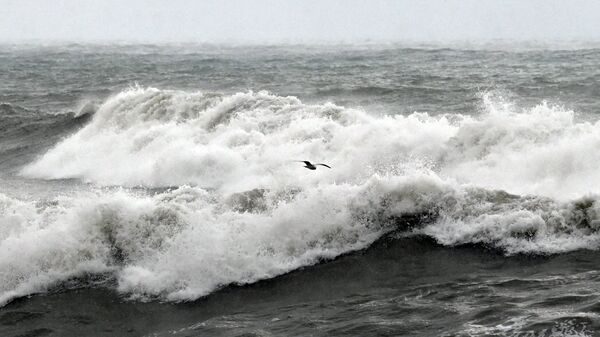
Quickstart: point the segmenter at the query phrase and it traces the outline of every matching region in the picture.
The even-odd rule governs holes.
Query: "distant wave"
[[[232,95],[133,88],[106,100],[83,128],[64,139],[37,160],[22,169],[23,176],[46,179],[80,178],[98,185],[118,185],[136,187],[131,189],[100,189],[36,202],[0,196],[0,304],[13,298],[45,290],[70,278],[101,274],[115,278],[118,290],[134,298],[156,298],[175,301],[196,299],[229,284],[244,284],[272,277],[370,246],[373,242],[392,233],[427,236],[444,245],[479,244],[511,254],[552,254],[600,247],[600,218],[599,187],[589,182],[598,181],[600,125],[575,121],[574,112],[542,103],[531,109],[521,109],[492,94],[482,94],[482,112],[479,116],[413,114],[406,116],[376,116],[332,104],[306,105],[294,97],[282,97],[263,92],[246,92]],[[328,162],[334,169],[309,171],[290,161],[302,159]]]
[[[5,102],[0,102],[0,118],[20,117],[21,116],[25,117],[33,115],[33,111],[30,110],[24,107],[18,105]]]
[[[65,136],[65,133],[74,131],[78,127],[83,126],[88,120],[90,116],[85,113],[90,113],[89,106],[87,112],[81,113],[49,114],[29,109],[18,105],[6,103],[0,103],[0,165],[13,169],[21,166],[32,160],[34,156],[54,145],[60,138]]]
[[[28,136],[30,132],[35,132],[37,129],[45,127],[51,124],[69,124],[62,127],[58,125],[54,125],[56,134],[66,131],[71,125],[72,120],[77,120],[81,122],[86,122],[88,118],[82,118],[93,115],[98,107],[92,102],[86,102],[81,103],[74,111],[69,111],[62,113],[47,113],[30,109],[19,105],[4,102],[0,102],[0,138],[6,138],[7,135],[13,135],[16,139],[20,136]]]
[[[321,90],[318,91],[318,94],[323,95],[349,95],[358,96],[365,95],[363,96],[374,95],[380,95],[382,96],[390,94],[394,92],[394,88],[380,87],[371,86],[367,87],[345,88],[333,88]]]

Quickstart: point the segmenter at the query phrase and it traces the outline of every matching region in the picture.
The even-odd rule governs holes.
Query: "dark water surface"
[[[481,247],[443,248],[427,239],[386,239],[367,250],[341,257],[333,261],[293,272],[277,278],[242,287],[229,287],[193,303],[177,304],[128,301],[114,292],[101,287],[71,290],[18,300],[4,308],[0,321],[4,329],[11,334],[45,335],[154,336],[196,336],[200,335],[243,336],[288,335],[303,336],[357,335],[406,336],[537,335],[593,335],[600,327],[597,317],[600,313],[599,299],[600,273],[594,270],[600,260],[599,253],[585,251],[550,257],[520,256],[509,258]]]

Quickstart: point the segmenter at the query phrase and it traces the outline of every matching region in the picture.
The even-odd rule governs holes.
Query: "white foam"
[[[377,222],[376,214],[381,212],[380,194],[390,189],[381,179],[372,179],[363,185],[337,184],[319,185],[312,189],[300,191],[266,191],[263,197],[266,208],[261,212],[241,212],[214,193],[193,187],[184,187],[153,196],[136,195],[125,191],[95,191],[38,203],[21,201],[2,195],[2,216],[0,220],[0,304],[12,298],[44,290],[69,278],[100,273],[112,273],[118,281],[118,290],[136,297],[158,297],[170,300],[189,300],[205,295],[218,288],[232,283],[241,284],[268,278],[354,250],[364,248],[393,227]],[[396,182],[397,188],[409,188],[412,196],[415,184],[408,179]]]
[[[300,183],[297,175],[305,170],[290,160],[306,160],[324,161],[336,167],[335,171],[322,171],[315,175],[304,175],[301,181],[348,180],[365,173],[366,166],[388,164],[399,156],[412,155],[439,156],[440,145],[451,136],[455,127],[446,121],[421,115],[375,118],[357,110],[346,109],[330,104],[312,106],[303,104],[293,97],[281,97],[263,93],[241,93],[230,96],[223,96],[136,88],[126,91],[110,99],[100,107],[90,124],[58,145],[22,171],[23,176],[48,179],[65,178],[79,178],[99,184],[133,186],[167,186],[190,184],[230,191],[239,191],[259,187],[270,187],[279,181],[291,185]],[[383,134],[389,139],[381,142]]]
[[[301,178],[310,180],[347,181],[370,174],[373,167],[389,167],[414,161],[431,163],[442,176],[478,186],[521,194],[535,194],[566,200],[600,192],[600,187],[589,182],[600,180],[597,164],[600,160],[600,124],[576,121],[573,112],[543,103],[531,109],[521,110],[492,95],[483,95],[483,110],[480,116],[414,114],[407,116],[373,117],[360,110],[346,109],[332,104],[305,105],[295,98],[248,92],[228,96],[206,93],[191,93],[153,89],[133,88],[108,99],[99,109],[88,126],[60,143],[39,159],[22,170],[23,176],[48,179],[65,178],[78,178],[99,184],[133,186],[169,186],[190,184],[232,191],[271,186],[276,183],[297,184],[299,168],[288,161],[305,159],[329,162],[336,170]]]
[[[485,110],[483,115],[462,124],[455,135],[448,142],[448,154],[442,170],[448,176],[482,187],[506,190],[512,193],[544,195],[563,200],[580,197],[592,193],[598,194],[600,189],[589,182],[599,181],[600,175],[597,164],[600,159],[600,153],[596,150],[600,144],[600,123],[576,122],[574,112],[543,103],[528,110],[520,110],[512,105],[496,101],[489,95],[484,95]]]
[[[167,300],[193,300],[228,284],[242,284],[268,278],[355,250],[365,248],[387,232],[407,229],[402,216],[429,213],[434,214],[430,223],[416,228],[415,233],[430,235],[443,244],[484,243],[511,253],[555,253],[577,249],[598,247],[600,235],[590,220],[599,218],[600,210],[596,200],[578,203],[558,203],[549,199],[533,197],[523,199],[498,192],[467,188],[444,181],[431,171],[421,169],[401,175],[373,175],[360,184],[342,183],[324,183],[300,190],[283,187],[250,195],[260,207],[253,208],[215,191],[186,186],[151,196],[137,194],[124,190],[87,192],[37,203],[18,200],[2,195],[0,230],[0,304],[15,297],[45,290],[69,278],[101,273],[113,275],[118,284],[118,290],[135,298],[159,298]]]
[[[600,187],[589,182],[600,180],[597,171],[600,125],[577,121],[573,112],[544,104],[523,110],[490,95],[483,95],[483,111],[479,116],[413,114],[406,116],[376,116],[330,104],[306,105],[293,97],[281,97],[264,92],[227,95],[133,88],[108,99],[93,116],[90,123],[21,171],[23,176],[35,178],[79,178],[97,185],[149,186],[184,186],[152,196],[125,190],[78,192],[51,200],[31,202],[0,195],[0,302],[45,289],[70,277],[101,273],[114,274],[119,290],[134,297],[156,297],[169,300],[192,300],[225,285],[254,282],[368,246],[387,232],[407,229],[403,216],[430,213],[430,222],[422,224],[413,231],[430,236],[445,245],[481,243],[512,253],[558,253],[582,248],[597,249],[600,242],[599,230],[600,208],[595,197]],[[329,163],[334,169],[307,170],[290,160],[307,160]]]

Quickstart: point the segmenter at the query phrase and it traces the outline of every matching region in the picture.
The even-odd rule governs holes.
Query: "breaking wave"
[[[356,109],[347,109],[333,104],[305,105],[296,98],[275,96],[264,92],[227,95],[134,88],[108,99],[98,110],[89,124],[57,145],[40,158],[22,170],[23,176],[47,179],[76,178],[102,185],[143,186],[172,186],[188,184],[234,192],[258,188],[272,188],[274,184],[303,185],[318,182],[360,181],[374,172],[386,172],[408,166],[424,166],[436,171],[440,177],[491,189],[501,189],[511,193],[543,195],[564,200],[600,192],[600,187],[589,183],[600,179],[599,160],[600,131],[598,123],[576,121],[574,112],[543,103],[530,109],[519,109],[490,94],[483,95],[482,113],[477,116],[416,113],[406,116],[401,115],[376,117]],[[289,160],[325,161],[336,167],[334,171],[310,175],[298,174],[303,171]]]
[[[95,190],[30,202],[0,194],[0,302],[43,290],[69,279],[104,274],[115,280],[118,290],[135,298],[157,298],[176,301],[196,299],[226,285],[252,283],[369,246],[375,241],[392,234],[426,235],[445,245],[479,244],[508,253],[552,254],[581,249],[597,249],[600,241],[600,207],[597,187],[589,182],[598,181],[600,125],[576,120],[573,112],[543,103],[530,109],[520,109],[491,94],[482,95],[482,112],[477,116],[416,113],[406,116],[372,116],[358,109],[347,109],[333,104],[307,105],[292,97],[282,97],[263,92],[228,95],[133,88],[110,98],[100,106],[87,125],[22,169],[22,176],[40,179],[79,178],[98,186]],[[329,163],[334,169],[306,170],[292,160],[307,160]]]
[[[446,245],[477,243],[509,253],[557,253],[586,248],[595,249],[600,241],[600,205],[597,199],[587,198],[564,203],[541,197],[519,197],[504,192],[462,187],[444,182],[433,173],[415,173],[404,176],[372,176],[362,183],[318,184],[309,189],[254,190],[225,196],[196,187],[184,186],[150,196],[123,190],[109,191],[103,190],[29,203],[1,195],[0,260],[0,303],[5,303],[12,298],[46,290],[70,279],[102,274],[116,280],[118,290],[135,298],[157,298],[165,300],[193,300],[228,284],[243,284],[269,278],[346,253],[365,248],[391,232],[406,235],[427,235]]]

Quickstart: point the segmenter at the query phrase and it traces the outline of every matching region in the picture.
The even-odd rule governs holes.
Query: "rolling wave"
[[[273,184],[302,185],[306,183],[361,180],[375,172],[392,172],[406,166],[420,166],[432,169],[443,178],[490,189],[498,189],[517,194],[536,194],[565,200],[600,192],[600,188],[588,183],[600,179],[598,170],[600,137],[598,123],[576,121],[574,112],[544,103],[529,109],[521,109],[491,94],[482,95],[482,112],[476,116],[455,114],[431,116],[427,113],[374,117],[361,110],[344,108],[333,104],[306,105],[294,97],[282,97],[263,92],[251,92],[228,95],[133,88],[108,99],[84,128],[58,144],[39,159],[21,170],[24,176],[44,179],[77,178],[103,185],[144,186],[168,186],[191,184],[234,192],[264,187],[271,188]],[[299,159],[312,159],[331,163],[336,170],[299,179],[297,167],[288,161]]]
[[[33,202],[0,194],[0,303],[46,289],[74,277],[109,275],[121,292],[135,298],[156,298],[175,301],[196,299],[229,284],[245,284],[272,277],[370,246],[373,242],[392,234],[429,236],[444,245],[479,244],[511,254],[555,254],[580,249],[597,249],[600,241],[600,210],[597,187],[588,183],[599,178],[595,168],[600,135],[598,124],[577,121],[573,112],[543,103],[531,109],[521,109],[491,94],[482,95],[482,112],[477,116],[415,113],[407,116],[372,116],[358,109],[348,109],[332,104],[306,105],[294,97],[282,97],[263,92],[225,94],[132,88],[106,100],[82,129],[65,138],[37,160],[21,169],[22,176],[40,179],[80,178],[99,186],[94,190]],[[292,160],[307,159],[328,163],[334,168],[308,172]],[[103,188],[114,185],[137,188]]]
[[[110,191],[102,190],[34,202],[29,202],[0,195],[0,271],[0,303],[4,304],[16,297],[46,290],[74,278],[83,279],[99,275],[115,281],[118,290],[132,298],[178,301],[196,299],[229,284],[245,284],[272,277],[350,252],[369,247],[373,242],[390,234],[406,236],[425,235],[444,245],[479,244],[508,253],[554,254],[579,249],[597,249],[600,239],[600,208],[597,197],[562,203],[543,197],[520,197],[503,192],[463,187],[445,182],[434,174],[416,172],[402,176],[373,176],[362,183],[318,184],[312,188],[257,190],[227,196],[197,187],[184,186],[150,196],[123,190]]]
[[[89,106],[74,113],[56,114],[49,114],[7,103],[0,103],[0,165],[11,170],[18,169],[32,160],[42,152],[46,151],[68,133],[73,131],[85,124],[93,113]]]

